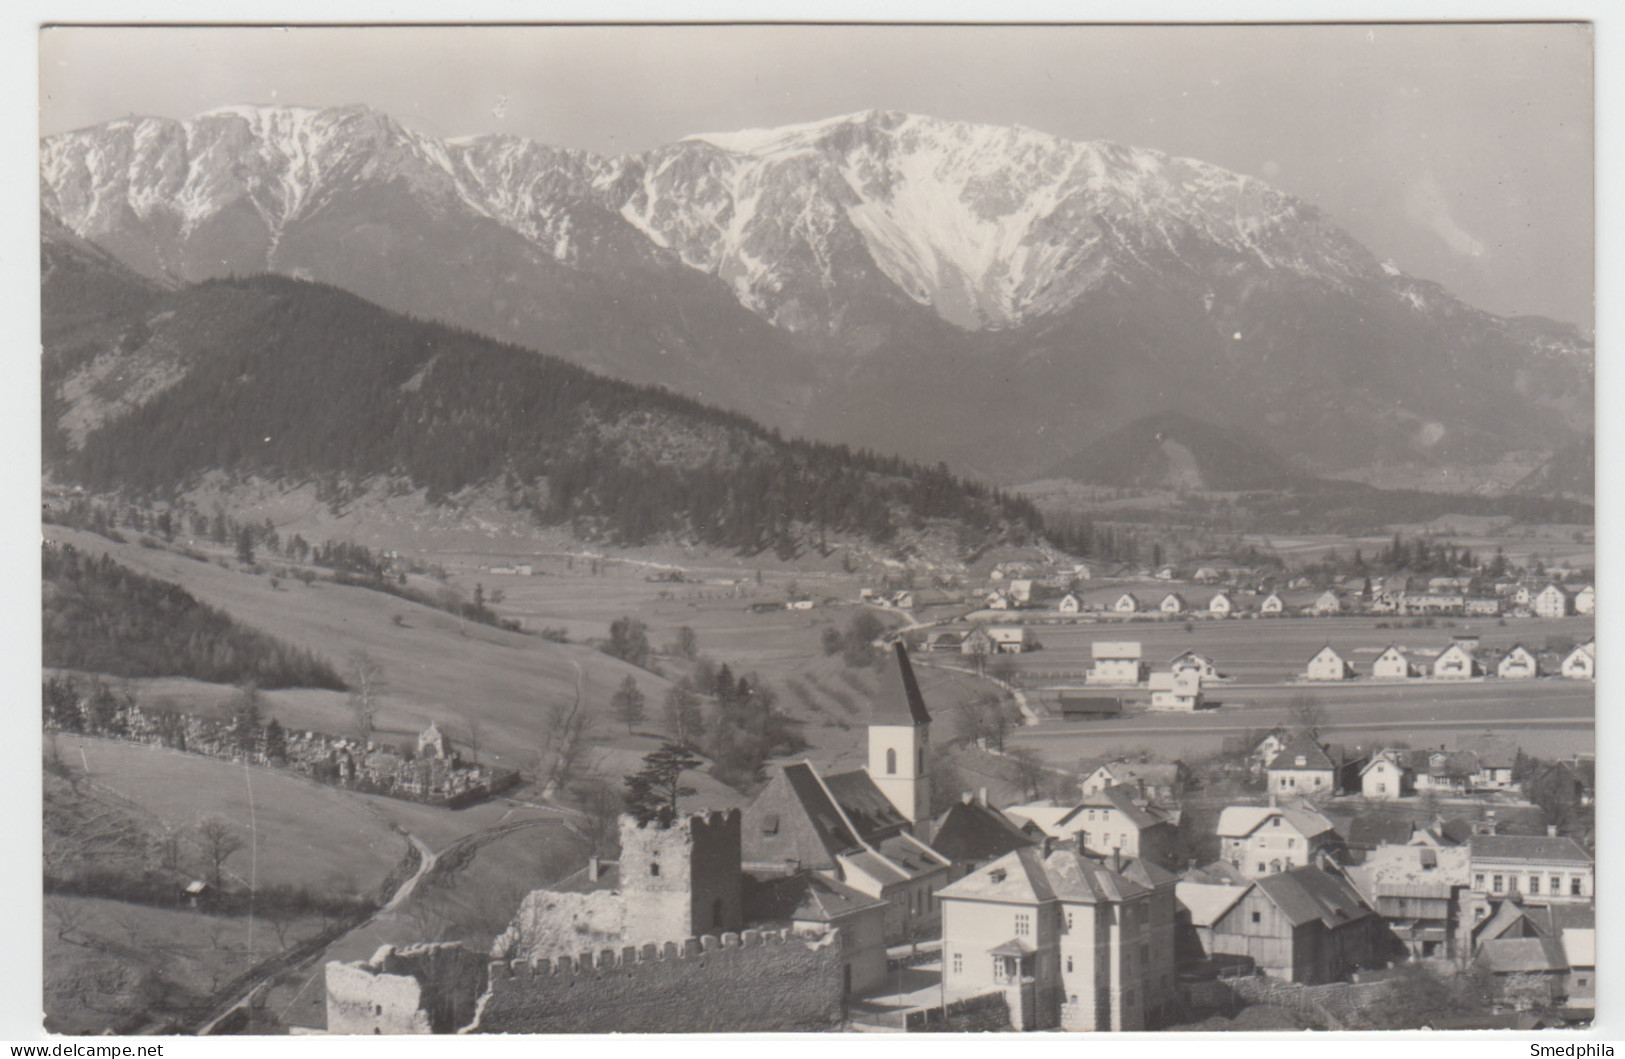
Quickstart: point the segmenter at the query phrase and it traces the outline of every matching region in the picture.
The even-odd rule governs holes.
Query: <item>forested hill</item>
[[[966,546],[1035,537],[1042,525],[1031,504],[935,469],[837,446],[788,441],[744,418],[661,390],[611,380],[545,355],[392,313],[336,288],[279,277],[215,280],[168,294],[129,313],[112,355],[53,366],[48,344],[45,420],[53,473],[95,489],[169,491],[212,471],[292,482],[356,483],[382,475],[408,479],[436,502],[469,486],[493,486],[534,510],[539,520],[634,545],[672,534],[745,551],[773,548],[788,553],[827,534],[850,533],[883,543],[924,518],[960,521]]]

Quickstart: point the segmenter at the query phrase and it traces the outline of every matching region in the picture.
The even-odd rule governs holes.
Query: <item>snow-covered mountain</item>
[[[1381,461],[1491,461],[1513,449],[1556,450],[1590,427],[1590,341],[1562,324],[1497,319],[1383,263],[1313,207],[1247,176],[1142,149],[890,112],[868,112],[783,128],[697,135],[638,154],[612,158],[497,135],[435,140],[368,108],[234,107],[184,120],[123,119],[42,142],[42,206],[69,229],[147,276],[184,281],[264,270],[338,284],[391,308],[450,321],[639,381],[662,383],[792,429],[1015,477],[1053,462],[1107,431],[1148,413],[1179,408],[1224,425],[1270,428],[1284,449],[1315,470],[1343,470]]]

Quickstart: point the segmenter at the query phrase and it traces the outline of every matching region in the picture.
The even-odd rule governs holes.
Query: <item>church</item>
[[[931,793],[929,776],[930,718],[904,645],[898,642],[884,670],[871,710],[866,768],[825,775],[809,761],[781,765],[768,785],[743,814],[741,839],[744,870],[755,875],[809,871],[886,903],[885,932],[889,944],[935,935],[941,918],[934,893],[949,882],[950,861],[929,846]]]

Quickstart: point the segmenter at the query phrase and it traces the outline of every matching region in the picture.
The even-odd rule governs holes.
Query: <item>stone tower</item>
[[[680,817],[669,829],[654,823],[641,825],[630,815],[622,815],[620,833],[619,888],[626,901],[623,937],[625,944],[678,941],[707,934],[717,935],[742,930],[741,813],[737,810]]]
[[[872,708],[868,732],[868,772],[872,780],[900,812],[913,824],[916,835],[925,839],[922,829],[929,824],[930,793],[928,772],[930,717],[926,709],[904,644],[900,641],[893,645],[895,657],[884,669]]]

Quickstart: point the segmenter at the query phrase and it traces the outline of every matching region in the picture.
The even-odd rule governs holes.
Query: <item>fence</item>
[[[920,1009],[907,1012],[904,1027],[907,1032],[981,1032],[1005,1029],[1010,1025],[1008,1002],[1003,991],[953,1002],[943,1007]]]

